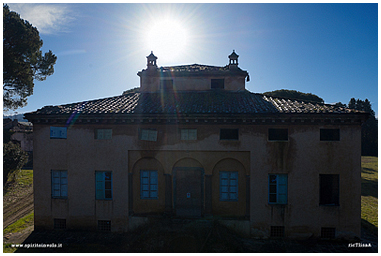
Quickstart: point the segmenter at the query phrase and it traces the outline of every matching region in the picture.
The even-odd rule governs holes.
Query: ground
[[[216,221],[204,219],[187,220],[183,219],[157,219],[152,223],[141,228],[137,231],[120,234],[101,232],[63,231],[33,231],[33,214],[32,171],[24,170],[14,181],[4,185],[3,212],[3,219],[4,229],[3,244],[4,252],[135,252],[145,253],[156,252],[168,253],[173,252],[212,252],[216,253],[231,252],[357,252],[378,252],[378,240],[377,236],[378,218],[377,210],[378,206],[378,169],[376,157],[362,157],[362,230],[361,241],[327,241],[315,239],[300,241],[295,241],[284,239],[253,239],[242,237],[221,225]],[[56,246],[56,248],[25,248],[37,244]],[[358,247],[371,244],[371,247]],[[15,248],[22,244],[24,248]]]

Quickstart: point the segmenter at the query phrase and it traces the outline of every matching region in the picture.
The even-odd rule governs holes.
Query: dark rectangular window
[[[322,227],[321,230],[321,238],[331,239],[335,238],[336,234],[335,236],[335,228],[327,227]]]
[[[340,141],[340,129],[320,129],[320,141]]]
[[[239,136],[238,129],[221,129],[220,132],[220,140],[238,140],[239,138]]]
[[[287,174],[270,174],[269,177],[269,203],[272,204],[287,204],[287,178],[288,178]]]
[[[272,237],[284,237],[284,226],[271,226],[270,235]]]
[[[111,231],[111,221],[109,220],[98,220],[98,230],[101,231]]]
[[[211,89],[224,89],[224,79],[211,79]]]
[[[66,219],[54,219],[54,229],[59,230],[67,229],[66,228]]]
[[[173,80],[171,79],[164,79],[160,81],[160,88],[165,91],[173,91]]]
[[[337,174],[321,174],[319,175],[320,181],[320,205],[339,205],[339,175]]]
[[[95,172],[96,176],[96,199],[101,200],[108,200],[112,199],[112,172],[110,171],[97,171]]]
[[[269,129],[268,132],[268,140],[271,141],[288,141],[288,129]]]

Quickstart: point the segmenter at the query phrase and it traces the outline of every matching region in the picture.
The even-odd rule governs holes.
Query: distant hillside
[[[12,119],[12,120],[16,119],[20,122],[28,122],[28,120],[24,119],[24,113],[20,114],[14,115],[3,115],[3,119],[8,118]]]

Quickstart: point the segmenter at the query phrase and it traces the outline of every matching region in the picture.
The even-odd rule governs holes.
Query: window
[[[50,127],[50,138],[53,139],[66,139],[67,137],[67,127]]]
[[[181,129],[181,140],[197,140],[197,129]]]
[[[109,220],[98,220],[98,230],[101,231],[111,231],[111,221]]]
[[[54,219],[54,229],[61,230],[66,229],[66,219]]]
[[[172,91],[173,89],[173,80],[171,79],[164,79],[160,81],[160,88],[165,91]]]
[[[220,201],[238,201],[238,172],[236,171],[220,171]]]
[[[102,140],[108,140],[112,139],[112,129],[96,129],[95,132],[95,139]]]
[[[335,238],[336,234],[335,236],[335,228],[327,227],[322,227],[321,230],[321,238],[324,238],[331,239]]]
[[[224,89],[224,79],[211,79],[211,89]]]
[[[272,237],[284,237],[284,226],[271,226],[270,235]]]
[[[67,175],[67,171],[53,170],[51,171],[52,185],[52,197],[55,198],[67,198],[68,194],[68,188]]]
[[[288,141],[288,129],[269,129],[268,132],[268,140],[271,141]]]
[[[340,129],[320,129],[320,141],[340,141]]]
[[[141,170],[140,174],[141,180],[141,199],[158,199],[158,172],[155,170]]]
[[[239,136],[238,129],[221,129],[220,132],[220,140],[238,140]]]
[[[287,204],[287,174],[270,174],[269,177],[269,203],[272,204]]]
[[[339,175],[337,174],[321,174],[319,175],[320,181],[320,205],[339,205]]]
[[[105,200],[112,199],[112,172],[110,171],[97,171],[95,172],[96,178],[96,199],[101,200]]]
[[[153,129],[142,129],[141,131],[140,138],[141,140],[150,141],[157,141],[157,130]]]

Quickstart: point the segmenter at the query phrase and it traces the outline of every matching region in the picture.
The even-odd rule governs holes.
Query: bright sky
[[[158,66],[197,64],[224,66],[228,64],[228,57],[234,49],[239,56],[239,67],[249,72],[251,81],[245,84],[249,91],[261,93],[279,89],[287,89],[316,94],[327,103],[343,102],[347,104],[351,98],[369,99],[377,116],[378,100],[378,4],[259,4],[255,3],[235,4],[47,4],[23,4],[15,3],[8,4],[11,10],[15,11],[37,28],[44,43],[43,52],[50,50],[58,57],[54,74],[42,82],[35,81],[34,94],[28,100],[28,106],[17,110],[18,113],[31,112],[48,105],[57,105],[121,95],[125,90],[139,86],[139,78],[137,72],[146,68],[146,57],[152,51],[158,58],[157,62]]]

